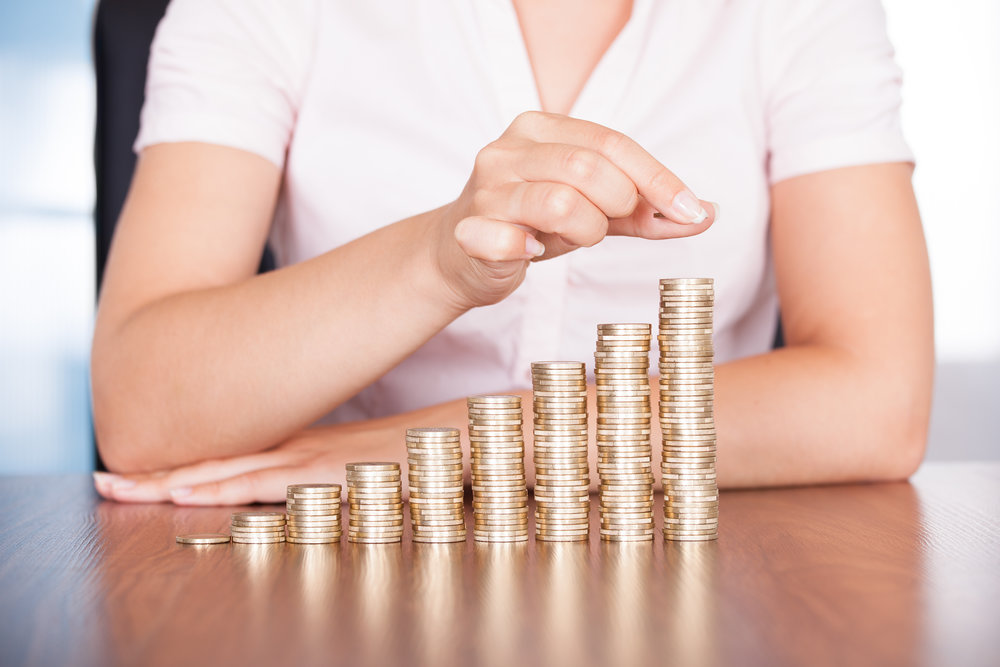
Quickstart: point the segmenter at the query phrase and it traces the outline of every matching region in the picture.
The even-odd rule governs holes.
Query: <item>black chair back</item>
[[[96,191],[94,218],[95,223],[97,287],[99,291],[114,230],[130,185],[136,160],[131,148],[138,133],[140,112],[143,102],[150,47],[158,24],[165,12],[170,0],[100,0],[96,9],[93,34],[93,58],[96,80],[96,126],[94,152]],[[262,272],[275,267],[270,252],[265,249],[260,268]]]

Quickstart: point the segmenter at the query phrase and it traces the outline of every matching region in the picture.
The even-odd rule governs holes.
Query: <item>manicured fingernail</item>
[[[181,497],[189,495],[193,492],[191,487],[178,487],[180,488],[171,489],[169,492],[172,497]]]
[[[93,474],[93,478],[95,482],[95,485],[102,487],[109,486],[122,478],[118,476],[110,473],[94,471]]]
[[[674,197],[671,207],[671,217],[680,222],[684,222],[692,224],[697,224],[703,222],[707,217],[707,213],[702,206],[698,199],[688,190],[683,190]]]
[[[714,210],[714,214],[713,223],[718,221],[720,217],[720,205],[715,202],[711,202]]]
[[[528,255],[532,257],[539,257],[545,253],[545,249],[544,245],[531,235],[527,235],[525,242],[525,249]]]
[[[137,483],[133,480],[125,479],[121,479],[116,481],[112,485],[112,491],[117,492],[127,490],[133,488]]]

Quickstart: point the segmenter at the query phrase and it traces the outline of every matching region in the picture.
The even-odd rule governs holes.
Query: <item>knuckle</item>
[[[607,235],[608,224],[606,217],[587,225],[584,229],[579,240],[579,245],[586,247],[591,247],[601,242]]]
[[[659,190],[663,190],[673,194],[677,192],[680,188],[676,178],[670,171],[664,168],[656,171],[650,179],[648,185],[649,189],[654,191]]]
[[[520,113],[515,117],[510,126],[513,129],[518,132],[528,132],[539,127],[544,118],[544,113],[533,110],[528,110]]]
[[[584,149],[573,149],[567,153],[564,159],[564,170],[576,180],[587,182],[593,179],[600,165],[600,156],[594,152]]]
[[[598,142],[599,150],[606,155],[612,155],[618,153],[629,139],[622,133],[614,130],[606,129],[599,138]]]
[[[626,217],[632,214],[639,205],[639,201],[638,192],[634,185],[630,184],[630,187],[621,190],[617,198],[617,201],[608,212],[611,217]]]
[[[576,195],[573,189],[565,186],[555,185],[550,185],[544,191],[542,197],[542,208],[544,212],[548,217],[558,219],[564,219],[570,216],[576,208]]]
[[[496,167],[502,158],[504,151],[503,147],[498,141],[494,141],[480,149],[475,158],[474,163],[474,167],[476,171],[488,171]]]

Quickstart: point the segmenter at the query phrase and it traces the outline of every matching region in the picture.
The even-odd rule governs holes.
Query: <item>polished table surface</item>
[[[0,663],[4,665],[372,664],[485,665],[675,664],[680,665],[977,665],[1000,664],[1000,463],[926,464],[910,483],[728,492],[721,499],[720,538],[715,544],[601,543],[595,529],[589,544],[480,545],[470,541],[456,545],[413,544],[355,545],[344,540],[336,545],[230,545],[190,548],[174,543],[178,533],[226,530],[232,508],[181,508],[165,505],[123,505],[99,500],[87,476],[0,477]]]

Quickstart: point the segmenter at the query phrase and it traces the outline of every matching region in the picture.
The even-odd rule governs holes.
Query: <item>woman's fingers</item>
[[[710,217],[710,213],[680,179],[633,140],[625,135],[595,123],[560,115],[541,112],[527,112],[518,116],[508,129],[511,136],[524,138],[541,143],[556,143],[582,146],[603,155],[629,178],[643,197],[657,210],[675,222],[685,224],[700,224]]]
[[[605,213],[576,189],[566,184],[553,182],[512,182],[493,192],[491,196],[496,199],[496,206],[489,206],[496,211],[490,217],[529,227],[545,234],[557,236],[570,248],[592,246],[601,241],[607,235],[608,219]],[[546,247],[551,251],[550,243],[545,243]]]
[[[517,152],[511,168],[517,177],[526,181],[545,181],[563,183],[578,192],[600,210],[606,218],[624,217],[630,215],[638,203],[638,193],[635,185],[627,175],[606,157],[596,151],[581,146],[555,143],[529,143],[525,149]]]
[[[95,487],[102,497],[123,502],[163,502],[171,500],[171,489],[182,488],[231,477],[247,472],[287,462],[287,456],[277,450],[226,459],[211,460],[171,470],[144,474],[120,475],[109,473],[94,473]]]
[[[531,260],[544,254],[545,248],[532,234],[510,222],[479,216],[471,216],[461,220],[454,229],[455,238],[462,249],[469,257],[489,262],[506,262]]]
[[[286,466],[252,471],[221,480],[172,489],[170,496],[174,503],[180,505],[243,505],[257,502],[268,503],[284,502],[288,485],[302,481],[303,470],[297,466]]]
[[[655,216],[655,212],[651,205],[643,200],[631,216],[609,220],[607,235],[612,236],[629,236],[655,240],[687,237],[696,235],[701,233],[714,224],[719,219],[719,205],[715,203],[706,201],[701,202],[709,215],[703,222],[695,224],[683,224],[674,222],[668,219]]]
[[[96,489],[101,496],[107,499],[125,502],[162,502],[168,499],[166,492],[162,485],[162,480],[168,473],[153,473],[128,476],[99,472],[93,474]]]

